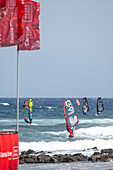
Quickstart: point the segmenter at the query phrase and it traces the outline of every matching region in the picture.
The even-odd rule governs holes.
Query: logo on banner
[[[10,9],[14,9],[16,5],[16,0],[9,0],[8,3],[8,8]]]
[[[25,42],[25,46],[29,46],[29,27],[27,25],[25,29],[26,29],[26,37]]]
[[[32,2],[25,2],[25,15],[23,21],[24,22],[32,22],[32,13],[33,15],[32,6]]]
[[[19,150],[18,146],[14,146],[13,149],[13,151],[1,152],[0,153],[0,158],[7,158],[7,156],[9,160],[14,159],[12,160],[18,159]]]
[[[14,29],[13,18],[13,14],[14,16],[13,12],[11,12],[11,16],[10,25],[10,30],[11,38],[10,43],[13,44],[14,42]]]

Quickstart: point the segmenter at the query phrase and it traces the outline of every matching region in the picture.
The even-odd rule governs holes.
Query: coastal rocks
[[[108,162],[112,160],[113,160],[113,150],[111,149],[102,149],[101,152],[94,152],[94,154],[89,157],[88,160],[88,161],[97,162]]]
[[[72,155],[70,154],[66,154],[64,155],[60,154],[56,154],[52,156],[45,154],[45,152],[36,152],[30,150],[22,152],[20,156],[19,157],[19,164],[30,163],[56,163],[67,162],[82,161],[87,161],[88,159],[88,157],[83,155],[80,153]]]
[[[70,154],[61,155],[63,154],[56,154],[51,156],[50,157],[49,152],[45,152],[41,151],[42,152],[36,152],[32,150],[28,150],[28,151],[21,152],[21,155],[19,157],[19,162],[20,164],[29,163],[57,163],[68,162],[83,161],[100,162],[107,162],[111,160],[113,160],[113,150],[111,149],[102,149],[101,152],[95,152],[89,157],[82,155],[84,154],[78,153],[72,155]]]

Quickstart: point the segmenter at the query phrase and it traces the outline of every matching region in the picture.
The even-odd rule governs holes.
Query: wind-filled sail
[[[82,110],[85,115],[89,110],[89,107],[88,102],[86,97],[84,98],[83,99],[82,106]]]
[[[77,106],[78,105],[80,105],[80,103],[78,99],[76,99]]]
[[[31,99],[29,99],[29,112],[32,113],[33,111],[33,100]]]
[[[29,110],[28,101],[29,100],[25,100],[24,103],[23,108],[24,106],[24,111]]]
[[[100,112],[101,112],[105,109],[104,108],[103,102],[100,96],[97,100],[97,113],[99,116]]]
[[[73,136],[73,133],[76,128],[79,121],[77,115],[77,113],[76,113],[72,104],[70,100],[69,99],[67,100],[63,100],[64,113],[67,126],[67,130],[68,130],[71,136]]]
[[[32,122],[32,118],[33,106],[33,100],[31,99],[30,98],[28,103],[28,100],[25,100],[23,105],[24,109],[25,112],[27,109],[28,113],[28,117],[26,119],[24,116],[24,120],[25,122],[30,124],[30,126]]]

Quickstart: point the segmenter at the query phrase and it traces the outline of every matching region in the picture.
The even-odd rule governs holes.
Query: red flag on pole
[[[40,39],[39,22],[40,7],[40,3],[34,2],[36,1],[25,0],[25,14],[22,20],[23,30],[23,34],[20,38],[20,40],[23,42],[19,44],[19,50],[35,50],[40,49]]]
[[[6,7],[6,0],[0,0],[0,9],[4,7]]]
[[[22,15],[24,15],[24,9],[23,11],[24,7],[24,0],[10,0],[4,1],[4,3],[3,2],[2,4],[3,0],[0,0],[1,1],[0,12],[0,47],[2,47],[13,46],[18,44],[18,40],[21,35],[23,34],[22,23]],[[5,3],[6,2],[6,5]]]
[[[16,45],[17,41],[16,39],[15,41],[14,33],[15,27],[14,16],[17,15],[16,0],[7,0],[6,5],[6,7],[1,8],[0,11],[0,47],[4,47],[9,46]]]

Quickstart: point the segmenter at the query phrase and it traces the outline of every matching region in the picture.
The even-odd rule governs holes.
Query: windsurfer
[[[28,110],[28,117],[23,119],[27,122],[25,123],[29,123],[31,126],[32,122],[32,112],[31,114]]]
[[[73,132],[71,132],[69,136],[70,137],[74,137]],[[70,132],[67,124],[66,128],[67,126],[67,131]]]
[[[29,103],[28,103],[28,100],[25,100],[24,104],[23,103],[24,111],[26,111],[27,110],[28,111],[28,117],[23,119],[24,119],[26,123],[29,123],[31,125],[32,123],[33,100],[31,99],[29,100]],[[28,105],[29,104],[29,105]]]
[[[67,130],[69,133],[69,129],[67,124]]]
[[[32,122],[32,114],[29,110],[29,116],[30,126]]]
[[[104,109],[104,106],[101,98],[100,96],[97,100],[97,114],[100,115],[100,111],[101,113]]]

